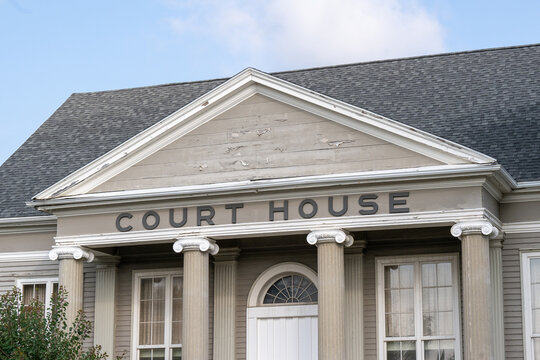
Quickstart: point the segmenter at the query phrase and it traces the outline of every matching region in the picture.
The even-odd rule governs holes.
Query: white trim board
[[[45,251],[39,251],[17,252],[8,252],[0,253],[0,262],[12,262],[35,261],[50,261],[49,256],[49,251],[47,250]]]
[[[146,157],[255,94],[262,94],[313,113],[427,156],[449,164],[477,163],[488,164],[495,164],[495,159],[473,150],[395,121],[317,93],[253,69],[248,68],[216,88],[90,163],[35,196],[35,199],[43,200],[61,196],[68,196],[87,192]]]
[[[267,222],[258,222],[243,224],[231,224],[196,227],[135,231],[124,233],[111,233],[55,237],[55,241],[58,246],[64,245],[95,246],[115,246],[172,242],[177,238],[183,236],[200,236],[221,239],[300,234],[306,234],[312,230],[328,228],[340,228],[352,231],[358,231],[384,229],[395,229],[411,227],[425,227],[450,226],[460,221],[487,220],[491,221],[495,226],[500,227],[500,221],[487,210],[483,208],[477,209],[419,212],[400,214],[364,215],[336,218],[308,219]]]
[[[520,233],[540,233],[540,221],[531,221],[527,222],[521,222],[507,223],[503,223],[502,229],[505,233],[509,234]]]

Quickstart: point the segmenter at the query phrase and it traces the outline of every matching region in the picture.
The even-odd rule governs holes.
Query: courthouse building
[[[46,303],[61,284],[69,291],[69,319],[82,307],[95,326],[89,343],[101,344],[108,353],[125,354],[127,359],[207,360],[410,359],[423,360],[540,359],[540,44],[336,66],[268,74],[249,68],[230,78],[110,91],[73,94],[0,168],[0,291],[21,287],[24,302],[36,296]]]

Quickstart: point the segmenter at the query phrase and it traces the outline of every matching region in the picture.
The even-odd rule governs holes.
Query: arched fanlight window
[[[318,290],[314,283],[303,275],[295,274],[289,274],[281,277],[270,286],[265,295],[263,300],[263,304],[301,303],[316,303],[318,299]]]

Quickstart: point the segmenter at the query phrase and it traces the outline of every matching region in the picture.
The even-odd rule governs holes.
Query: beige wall
[[[530,201],[526,202],[502,203],[500,207],[501,207],[501,220],[505,223],[517,222],[538,221],[540,218],[540,201]]]
[[[224,182],[252,179],[287,177],[404,168],[442,164],[437,161],[309,113],[260,95],[256,95],[247,100],[143,160],[96,188],[91,192],[152,188]]]
[[[48,231],[50,232],[36,232],[22,233],[4,234],[0,234],[0,252],[20,252],[29,251],[50,250],[52,245],[54,245],[54,237],[57,233]]]
[[[176,221],[180,221],[182,217],[182,207],[188,207],[188,221],[184,227],[196,227],[196,207],[189,203],[178,205],[170,202],[164,205],[157,203],[144,205],[146,210],[131,210],[127,207],[121,210],[103,210],[105,213],[70,216],[58,216],[58,236],[78,235],[102,233],[119,233],[114,224],[119,214],[126,211],[132,212],[133,218],[122,220],[122,226],[133,225],[133,231],[144,230],[142,223],[143,216],[147,210],[154,210],[159,214],[160,223],[157,229],[172,228],[169,224],[169,209],[175,207]],[[407,207],[413,212],[472,209],[483,207],[481,187],[451,188],[440,189],[411,190],[407,199]],[[282,206],[285,199],[289,199],[289,220],[301,219],[298,211],[298,207],[301,201],[306,198],[314,199],[318,205],[318,212],[315,218],[326,218],[331,217],[328,211],[328,195],[334,195],[334,210],[340,210],[342,203],[342,194],[349,194],[349,210],[344,216],[359,215],[359,196],[368,193],[373,193],[378,195],[377,203],[379,207],[377,214],[389,214],[389,192],[378,192],[371,189],[367,191],[360,188],[349,187],[324,196],[318,195],[315,190],[310,194],[304,192],[302,198],[290,193],[282,196],[274,195],[275,206]],[[243,198],[232,198],[228,201],[218,200],[203,202],[199,201],[197,205],[211,205],[217,210],[213,220],[215,224],[231,224],[231,210],[226,210],[224,204],[240,202],[244,202],[244,208],[238,210],[238,223],[245,223],[262,221],[267,222],[269,218],[269,200],[257,201],[264,195],[253,195]],[[282,214],[276,214],[275,220],[282,220]],[[306,205],[305,211],[310,211],[310,206]],[[204,221],[201,226],[210,226]]]

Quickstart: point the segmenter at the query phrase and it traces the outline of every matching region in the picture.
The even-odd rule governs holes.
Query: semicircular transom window
[[[317,288],[313,282],[304,276],[296,274],[292,274],[281,277],[270,286],[265,295],[263,300],[263,304],[273,304],[296,303],[313,303],[318,301],[318,292]]]

